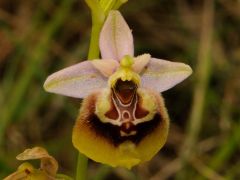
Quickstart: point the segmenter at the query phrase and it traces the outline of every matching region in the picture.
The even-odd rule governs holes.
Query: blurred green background
[[[136,167],[131,171],[120,168],[111,168],[90,161],[88,172],[90,179],[101,180],[119,180],[204,179],[240,179],[240,64],[240,0],[235,0],[131,0],[120,9],[133,32],[135,44],[135,56],[147,51],[154,57],[187,63],[192,67],[194,72],[192,76],[174,88],[163,93],[171,120],[171,126],[168,141],[162,150],[149,162]],[[58,70],[86,59],[88,50],[91,26],[91,19],[89,9],[82,0],[0,0],[0,179],[14,171],[20,163],[14,158],[26,148],[36,146],[43,146],[58,160],[60,168],[59,172],[67,174],[74,177],[77,156],[77,152],[73,147],[71,141],[71,131],[80,106],[80,100],[47,93],[42,88],[43,83],[48,75]]]

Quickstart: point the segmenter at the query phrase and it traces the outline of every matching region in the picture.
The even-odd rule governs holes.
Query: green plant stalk
[[[77,161],[76,176],[76,180],[86,180],[87,178],[87,172],[88,162],[88,158],[84,155],[79,152]]]
[[[99,51],[100,53],[99,46],[99,40],[100,32],[104,23],[105,19],[109,12],[114,6],[114,4],[118,4],[117,5],[116,9],[120,8],[120,6],[127,2],[127,0],[123,0],[119,1],[113,0],[110,1],[102,0],[100,2],[96,0],[85,0],[85,1],[91,10],[92,18],[92,27],[90,43],[89,48],[88,56],[88,60],[99,59]],[[87,179],[87,169],[88,159],[83,154],[79,153],[77,162],[76,175],[76,180],[83,180]]]
[[[90,42],[88,56],[88,60],[97,59],[99,59],[99,40],[100,32],[102,28],[105,18],[104,14],[98,14],[92,13],[92,29]],[[76,180],[86,180],[87,178],[87,171],[88,161],[87,157],[79,152],[78,156],[76,172]]]
[[[117,0],[100,0],[99,2],[101,7],[103,7],[103,11],[107,13],[104,14],[108,14],[109,10],[113,9],[113,8],[115,5]]]
[[[91,38],[89,47],[88,60],[98,59],[99,57],[99,51],[100,53],[99,46],[99,38],[101,29],[103,25],[104,20],[103,18],[102,22],[97,22],[96,21],[94,17],[92,21],[97,23],[93,23],[91,35]]]
[[[106,17],[109,11],[112,7],[112,5],[107,5],[107,8],[101,8],[99,2],[98,4],[96,0],[85,0],[85,1],[91,10],[92,12],[92,27],[90,43],[89,48],[88,56],[88,60],[98,59],[100,50],[99,49],[99,40],[100,32],[104,23]],[[88,161],[87,157],[80,153],[79,152],[78,156],[76,172],[76,180],[85,180],[87,176],[87,169]],[[118,3],[118,8],[124,3],[127,1],[123,1],[122,3]],[[104,6],[104,2],[102,5]],[[105,13],[104,11],[105,9]]]

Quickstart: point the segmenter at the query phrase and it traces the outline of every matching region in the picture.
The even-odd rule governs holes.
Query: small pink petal
[[[122,16],[119,11],[113,10],[115,11],[110,11],[110,12],[106,20],[101,32],[100,37],[100,43],[99,41],[102,58],[103,59],[112,59],[120,61],[123,57],[123,56],[128,55],[133,56],[134,52],[133,40],[132,33],[126,22]]]
[[[69,67],[59,71],[53,74],[48,77],[44,84],[44,87],[46,91],[55,93],[68,96],[79,98],[82,98],[88,95],[92,92],[99,89],[99,88],[103,88],[107,86],[107,78],[104,77],[93,65],[90,61],[85,61]]]
[[[185,79],[192,73],[192,71],[191,67],[183,63],[175,62],[168,61],[159,59],[151,58],[151,59],[146,68],[143,72],[141,79],[142,87],[146,88],[153,89],[159,92],[162,92],[171,88]]]
[[[96,60],[90,61],[96,69],[97,69],[106,77],[108,77],[114,73],[119,66],[119,65],[118,61],[114,60],[109,60],[111,59],[107,60],[103,59],[104,60]]]
[[[140,73],[141,73],[141,72],[144,68],[149,62],[151,57],[149,54],[144,54],[139,56],[138,56],[134,58],[134,63],[132,67],[135,72]]]

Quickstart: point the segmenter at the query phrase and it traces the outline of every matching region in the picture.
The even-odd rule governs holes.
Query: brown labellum
[[[109,143],[117,146],[125,141],[130,141],[137,145],[144,138],[149,134],[151,134],[157,127],[162,125],[163,118],[161,112],[159,108],[159,100],[162,101],[161,97],[156,97],[156,94],[149,91],[147,95],[153,98],[149,100],[154,102],[150,102],[156,105],[151,111],[146,109],[143,102],[144,97],[141,97],[143,93],[139,93],[140,89],[131,81],[126,81],[118,80],[114,88],[112,88],[106,101],[109,101],[110,107],[103,115],[96,110],[96,106],[97,102],[102,100],[98,98],[100,93],[95,93],[89,96],[85,101],[82,106],[82,117],[80,113],[80,118],[76,124],[81,128],[82,125],[86,126],[98,137],[103,139]],[[103,109],[105,107],[100,107]]]
[[[130,164],[136,164],[134,159],[140,159],[144,161],[149,159],[162,147],[166,140],[169,122],[167,114],[162,97],[156,93],[149,90],[138,88],[133,82],[118,80],[114,88],[106,89],[93,93],[84,100],[80,112],[79,117],[74,128],[73,135],[73,143],[79,150],[81,152],[96,161],[104,162],[113,166],[124,164],[122,165],[125,166],[126,162],[122,162],[125,158],[131,162]],[[132,152],[133,150],[134,152],[131,158],[128,157]]]

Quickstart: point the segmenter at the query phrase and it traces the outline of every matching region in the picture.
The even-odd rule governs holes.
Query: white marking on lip
[[[131,101],[128,104],[123,104],[122,101],[119,98],[117,94],[115,91],[115,89],[113,89],[113,91],[112,91],[116,98],[116,99],[118,102],[122,107],[128,107],[131,106],[133,100],[135,95],[136,95],[136,91],[134,92],[135,94],[132,96]],[[112,96],[113,97],[113,96]],[[113,99],[114,99],[114,98]]]
[[[125,131],[120,131],[120,135],[124,137],[125,136],[131,136],[136,134],[137,132],[136,131],[132,131],[129,133],[123,132]]]

